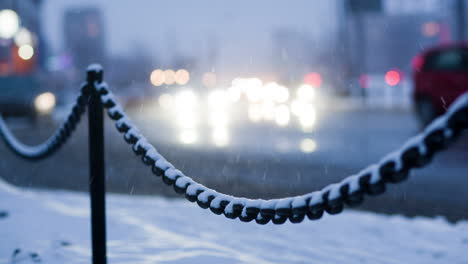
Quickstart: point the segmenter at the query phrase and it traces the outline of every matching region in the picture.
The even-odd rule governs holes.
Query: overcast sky
[[[241,64],[248,60],[266,64],[271,52],[271,33],[274,29],[283,28],[289,28],[309,33],[317,40],[325,40],[333,36],[337,24],[335,0],[293,0],[289,1],[273,0],[239,0],[231,1],[209,0],[168,0],[164,1],[146,0],[131,1],[127,0],[76,0],[72,1],[58,0],[44,0],[43,11],[44,22],[43,29],[54,51],[59,51],[62,47],[62,24],[64,11],[70,8],[86,6],[97,6],[101,8],[106,26],[106,37],[108,50],[114,54],[128,54],[134,46],[141,45],[153,53],[149,56],[157,56],[163,60],[168,60],[168,54],[175,50],[184,55],[206,56],[210,41],[217,40],[219,48],[219,60],[231,64]]]

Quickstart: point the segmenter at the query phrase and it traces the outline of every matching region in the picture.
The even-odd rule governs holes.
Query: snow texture
[[[174,166],[164,158],[163,157],[159,159],[158,159],[155,164],[156,167],[164,171],[165,171],[171,168],[174,168]]]
[[[206,210],[199,210],[196,205],[183,201],[144,196],[111,195],[107,196],[108,250],[109,263],[131,264],[138,263],[257,263],[261,264],[280,263],[380,263],[384,264],[407,263],[420,263],[431,264],[440,263],[463,264],[468,258],[468,222],[449,223],[442,218],[408,218],[400,216],[386,216],[349,210],[338,216],[326,216],[320,221],[305,221],[300,224],[287,223],[279,226],[270,223],[264,226],[232,220],[217,216]],[[61,191],[35,191],[18,189],[0,181],[0,210],[8,214],[0,219],[0,263],[11,263],[28,264],[33,263],[66,264],[91,263],[90,243],[89,200],[87,194]]]

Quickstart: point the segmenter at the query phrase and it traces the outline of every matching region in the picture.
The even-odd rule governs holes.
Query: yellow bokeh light
[[[157,69],[151,72],[150,79],[151,83],[155,86],[161,86],[165,81],[165,75],[163,71],[159,69]]]
[[[190,79],[190,75],[188,71],[184,69],[179,69],[175,74],[175,79],[176,83],[180,85],[184,85],[188,83]]]
[[[176,73],[172,70],[169,69],[164,71],[164,83],[167,85],[173,85],[176,81]]]

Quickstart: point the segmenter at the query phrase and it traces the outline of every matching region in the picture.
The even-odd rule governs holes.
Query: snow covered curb
[[[319,221],[306,221],[297,225],[288,223],[281,226],[270,224],[264,226],[227,219],[221,216],[216,216],[184,200],[169,200],[164,198],[120,195],[108,195],[107,206],[108,212],[108,247],[109,263],[302,263],[465,263],[468,258],[468,222],[464,221],[453,225],[440,218],[418,218],[410,219],[400,216],[387,216],[348,210],[340,216],[327,216]],[[89,202],[87,194],[61,191],[44,191],[22,190],[0,181],[0,211],[6,211],[8,215],[0,219],[0,263],[52,263],[90,263],[90,249]]]

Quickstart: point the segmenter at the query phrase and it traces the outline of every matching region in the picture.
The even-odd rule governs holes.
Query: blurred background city
[[[448,47],[455,52],[456,72],[467,80],[468,53],[462,43],[467,33],[466,20],[467,7],[464,0],[406,0],[238,1],[118,1],[0,0],[0,109],[21,139],[31,143],[41,142],[61,122],[77,94],[88,64],[97,62],[104,66],[105,79],[146,136],[176,165],[202,183],[228,193],[253,197],[274,197],[302,193],[324,186],[358,171],[398,147],[447,107],[461,92],[445,97],[435,93],[435,103],[417,91],[418,76],[431,61],[433,69],[443,69],[454,56],[434,49]],[[427,169],[416,172],[407,184],[393,188],[391,192],[365,205],[365,209],[394,213],[444,215],[454,220],[468,217],[467,198],[468,142],[465,138]],[[81,125],[77,136],[55,157],[32,166],[15,157],[1,144],[0,175],[12,183],[32,187],[87,190],[86,125]],[[132,156],[109,123],[106,133],[109,190],[114,192],[171,195]],[[437,89],[450,89],[456,82],[446,78]],[[455,90],[466,91],[468,82],[459,81]]]

